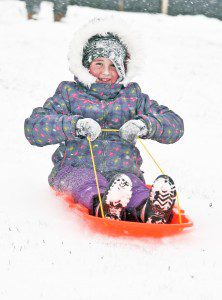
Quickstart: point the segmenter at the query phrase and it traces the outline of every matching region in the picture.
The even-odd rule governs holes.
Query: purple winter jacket
[[[93,83],[90,88],[86,87],[76,79],[76,82],[61,82],[58,87],[53,97],[49,98],[42,107],[35,108],[30,117],[25,120],[25,134],[30,143],[40,147],[52,144],[60,144],[58,148],[52,156],[54,167],[49,178],[50,185],[53,185],[53,180],[58,171],[61,167],[71,165],[75,167],[83,167],[92,168],[92,164],[88,142],[86,138],[80,138],[76,136],[76,123],[81,118],[91,118],[97,121],[100,125],[102,129],[118,129],[127,121],[133,119],[142,119],[147,125],[149,130],[149,134],[143,137],[167,144],[174,143],[180,139],[184,132],[183,121],[179,116],[165,106],[159,105],[156,101],[150,100],[148,96],[142,93],[138,83],[130,83],[125,87],[121,84],[113,84]],[[102,132],[96,140],[92,142],[94,158],[97,170],[104,174],[115,171],[133,173],[139,177],[142,176],[140,168],[142,163],[142,159],[139,152],[134,143],[130,143],[122,139],[117,132]]]

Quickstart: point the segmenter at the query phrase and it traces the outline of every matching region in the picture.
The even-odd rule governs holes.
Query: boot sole
[[[155,181],[151,189],[150,196],[150,200],[148,205],[147,203],[147,207],[145,215],[149,215],[145,218],[147,223],[164,224],[168,223],[169,222],[173,206],[175,202],[176,198],[176,189],[173,181],[169,176],[165,175],[160,175]]]
[[[112,219],[121,220],[124,211],[131,198],[132,194],[132,183],[130,179],[127,175],[123,174],[116,174],[112,179],[109,185],[109,186],[103,196],[102,202],[103,202],[105,217],[108,218]]]

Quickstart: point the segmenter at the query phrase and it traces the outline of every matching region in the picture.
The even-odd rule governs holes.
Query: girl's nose
[[[109,75],[109,68],[105,66],[104,65],[103,72],[102,71],[103,75]]]

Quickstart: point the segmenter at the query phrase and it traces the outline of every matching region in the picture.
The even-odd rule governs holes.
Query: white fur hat
[[[96,78],[90,74],[87,68],[82,65],[83,51],[84,47],[87,43],[90,38],[98,34],[105,35],[110,32],[118,36],[121,41],[126,47],[130,57],[127,64],[127,70],[126,75],[124,79],[121,83],[126,85],[132,80],[133,76],[137,75],[139,70],[143,62],[141,54],[141,50],[140,43],[138,39],[138,33],[136,33],[132,30],[130,30],[130,25],[123,20],[119,18],[114,17],[110,17],[105,19],[94,19],[92,20],[74,33],[72,41],[71,40],[68,56],[69,64],[69,68],[72,73],[83,83],[88,86],[96,82]],[[138,46],[136,50],[134,46]]]

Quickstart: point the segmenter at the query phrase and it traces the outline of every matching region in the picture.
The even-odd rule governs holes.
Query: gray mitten
[[[119,131],[120,137],[129,142],[133,142],[132,143],[136,142],[137,137],[147,136],[145,135],[149,132],[148,131],[146,124],[141,120],[131,120],[129,121],[128,121],[121,127]]]
[[[89,136],[91,141],[93,141],[98,137],[101,132],[101,128],[99,124],[94,120],[90,118],[83,118],[85,119],[80,119],[77,121],[76,128],[76,135],[80,137],[85,137]]]

